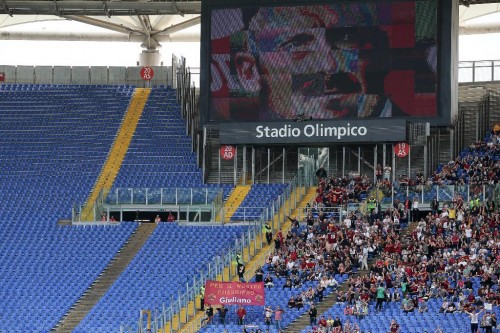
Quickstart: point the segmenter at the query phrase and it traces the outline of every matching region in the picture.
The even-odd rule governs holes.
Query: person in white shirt
[[[483,310],[476,312],[475,306],[474,308],[473,306],[471,312],[465,311],[469,316],[470,318],[471,329],[471,333],[477,333],[478,330],[479,316],[483,311]]]
[[[416,221],[419,220],[420,215],[419,208],[419,202],[418,197],[414,197],[412,205],[412,221]]]
[[[472,228],[471,230],[470,226],[467,226],[465,230],[465,235],[467,244],[471,244],[470,243],[472,235]]]
[[[369,253],[368,246],[365,245],[362,250],[360,261],[361,261],[361,270],[369,270],[367,260],[368,262],[368,255]]]
[[[352,220],[348,217],[347,217],[344,219],[344,223],[347,228],[350,229],[352,224]]]

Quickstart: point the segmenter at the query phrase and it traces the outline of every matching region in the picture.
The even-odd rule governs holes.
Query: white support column
[[[342,148],[342,155],[343,153],[342,162],[342,176],[344,179],[345,175],[345,165],[346,153],[346,149],[344,145]]]
[[[237,184],[237,167],[238,167],[237,163],[238,151],[238,147],[236,147],[235,152],[233,159],[234,159],[234,166],[233,164],[234,172],[234,186],[238,185]]]
[[[361,148],[362,147],[358,146],[358,173],[360,176],[361,172]]]
[[[270,184],[270,170],[271,156],[271,152],[269,147],[267,150],[267,184]]]
[[[252,147],[252,159],[251,163],[252,167],[251,174],[251,185],[255,184],[255,147]]]
[[[222,183],[221,182],[221,159],[220,152],[216,155],[218,155],[218,184]]]
[[[282,181],[283,185],[285,183],[286,173],[286,149],[287,148],[283,147],[282,152]]]
[[[246,149],[248,147],[244,146],[243,149],[243,164],[242,181],[242,185],[246,185],[247,173],[247,163],[246,158],[247,156]]]
[[[147,49],[142,51],[139,55],[139,66],[160,66],[161,64],[161,55],[159,51],[155,49],[153,50],[152,50]]]
[[[390,149],[392,150],[392,183],[396,182],[395,181],[395,177],[396,171],[395,173],[396,165],[396,160],[395,153],[394,149]]]
[[[387,164],[386,157],[387,152],[386,151],[387,148],[385,142],[383,145],[383,149],[382,164],[382,168],[385,168],[386,164]]]

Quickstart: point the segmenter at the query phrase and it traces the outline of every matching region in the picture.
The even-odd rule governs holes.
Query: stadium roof
[[[201,1],[190,0],[172,1],[158,0],[154,1],[146,0],[109,1],[73,0],[0,0],[0,40],[35,40],[124,41],[139,42],[143,43],[143,47],[154,49],[160,43],[166,41],[183,41],[188,42],[200,40],[200,31],[199,27],[201,10]],[[500,12],[500,1],[460,0],[460,34],[470,34],[500,32],[500,19],[492,23],[475,23],[476,19],[482,17]],[[29,23],[47,21],[60,21],[63,20],[75,21],[103,29],[90,32],[83,29],[77,32],[59,31],[40,31],[40,29],[14,29],[20,25],[29,27]]]

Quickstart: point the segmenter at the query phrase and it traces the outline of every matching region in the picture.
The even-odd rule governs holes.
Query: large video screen
[[[209,11],[209,42],[207,46],[210,69],[208,75],[208,121],[219,122],[307,120],[316,120],[418,117],[425,118],[439,117],[438,106],[438,0],[422,1],[343,1],[330,4],[295,5],[254,5],[235,7],[212,7]]]

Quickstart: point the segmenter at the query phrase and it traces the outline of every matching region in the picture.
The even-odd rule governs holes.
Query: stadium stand
[[[463,193],[458,192],[449,202],[443,201],[439,210],[418,220],[414,229],[407,236],[403,233],[393,242],[387,238],[380,258],[371,268],[370,275],[348,280],[348,290],[337,296],[337,304],[320,315],[323,320],[302,330],[302,332],[318,332],[333,328],[335,318],[350,332],[385,332],[389,331],[406,332],[466,332],[471,330],[470,314],[479,312],[481,328],[491,327],[492,318],[496,318],[500,313],[498,291],[498,275],[500,264],[498,255],[499,233],[498,211],[493,198],[489,197],[484,201],[480,191],[464,201]],[[497,165],[498,135],[492,132],[482,141],[465,150],[457,159],[442,167],[429,179],[429,183],[470,185],[497,184]],[[381,310],[377,311],[375,302],[378,283],[385,288],[385,300]],[[456,173],[463,175],[456,179]]]
[[[471,330],[470,313],[480,312],[479,325],[486,330],[500,313],[498,291],[500,263],[498,253],[499,217],[493,193],[482,193],[483,186],[497,184],[499,133],[489,133],[483,141],[472,145],[447,165],[442,166],[426,181],[408,179],[413,185],[434,186],[476,186],[468,197],[464,191],[456,191],[451,198],[444,195],[436,212],[418,214],[408,231],[400,228],[410,219],[411,211],[401,203],[381,209],[374,219],[358,213],[340,221],[335,213],[322,213],[333,202],[344,204],[360,198],[352,189],[358,184],[358,194],[372,191],[365,181],[332,178],[326,182],[321,180],[316,199],[302,223],[294,220],[294,228],[287,237],[275,235],[275,250],[259,275],[265,277],[266,290],[266,308],[247,308],[244,326],[237,325],[236,307],[230,307],[225,324],[221,324],[216,313],[212,324],[203,328],[203,332],[237,331],[254,332],[264,331],[279,332],[273,317],[278,306],[285,309],[281,323],[285,328],[301,316],[308,316],[310,306],[329,294],[338,283],[345,282],[335,297],[336,304],[328,310],[317,315],[314,324],[302,329],[303,333],[318,332],[467,332]],[[372,261],[367,272],[356,271],[363,263],[365,249]],[[378,287],[383,287],[384,300],[380,309],[375,306]],[[303,273],[308,264],[312,268],[311,274]],[[268,306],[271,320],[264,318]],[[331,241],[335,249],[324,246]],[[295,306],[298,300],[302,306],[297,310]],[[326,290],[317,292],[319,284]],[[328,223],[320,222],[326,217]],[[345,273],[360,273],[349,276]]]
[[[2,250],[2,307],[5,318],[0,325],[1,332],[44,332],[52,329],[95,280],[136,229],[138,223],[123,223],[119,225],[65,227],[55,226],[57,219],[68,215],[74,202],[83,202],[91,189],[105,160],[133,91],[133,86],[19,85],[0,85],[0,110],[3,120],[1,130],[4,144],[0,152],[2,170],[8,171],[1,174],[2,220],[6,226],[0,232]],[[160,224],[151,238],[120,278],[76,330],[82,332],[107,332],[115,330],[122,324],[129,325],[136,322],[137,312],[141,307],[162,306],[184,288],[186,282],[196,271],[204,269],[209,259],[225,250],[244,231],[246,227],[181,227],[176,224]],[[190,150],[191,143],[184,133],[174,90],[170,88],[159,87],[153,89],[116,182],[115,187],[196,187],[195,196],[204,196],[203,188],[223,188],[227,194],[231,189],[231,185],[203,185],[200,172],[196,167],[196,159]],[[261,204],[272,202],[283,190],[285,186],[259,185]],[[192,257],[182,268],[178,266],[178,257]],[[194,246],[185,240],[203,237],[204,241]],[[28,312],[33,319],[23,320]],[[157,256],[159,248],[164,250],[164,254]],[[186,168],[193,171],[186,175]]]
[[[204,226],[196,226],[190,227],[180,226],[175,223],[160,223],[145,245],[135,257],[131,263],[107,293],[76,329],[75,332],[110,332],[124,325],[131,326],[137,322],[139,309],[157,309],[160,313],[164,305],[168,308],[172,299],[178,296],[178,292],[186,289],[186,284],[192,282],[195,276],[199,276],[201,270],[206,271],[208,261],[228,248],[245,230],[245,226]],[[185,260],[180,258],[190,258]]]
[[[123,188],[135,188],[134,196],[137,201],[145,201],[145,188],[149,188],[148,194],[151,200],[159,202],[160,188],[168,189],[163,192],[163,203],[191,204],[191,189],[194,189],[193,199],[194,203],[205,203],[206,199],[210,204],[221,188],[226,198],[234,186],[227,184],[204,184],[201,172],[197,165],[196,155],[191,150],[192,143],[191,139],[186,133],[184,121],[181,116],[179,103],[177,101],[176,92],[170,87],[158,86],[152,88],[151,93],[140,120],[136,131],[116,179],[114,185],[107,198],[107,202],[115,202],[117,195],[116,189]],[[205,189],[209,192],[208,199],[205,198]],[[178,189],[177,196],[174,189]]]
[[[254,184],[243,201],[234,213],[231,218],[232,221],[251,221],[259,219],[264,213],[264,209],[267,207],[282,194],[288,184]]]
[[[439,167],[428,179],[399,178],[395,185],[383,180],[372,187],[367,177],[341,178],[332,177],[319,182],[316,198],[306,210],[301,222],[291,218],[293,226],[288,235],[274,234],[275,249],[262,269],[266,290],[266,306],[271,309],[271,319],[266,324],[264,307],[248,307],[244,330],[279,332],[272,319],[277,308],[285,309],[281,325],[288,327],[301,316],[307,316],[313,304],[337,291],[335,305],[318,316],[303,332],[335,332],[334,325],[340,323],[351,332],[427,332],[470,332],[470,313],[480,311],[480,323],[483,327],[500,314],[498,286],[500,273],[499,244],[499,213],[495,203],[498,183],[500,135],[492,131],[483,141],[473,144],[448,163]],[[55,227],[55,221],[69,212],[74,201],[84,201],[99,173],[133,90],[130,86],[75,86],[0,84],[0,130],[4,144],[0,147],[0,167],[8,172],[0,173],[0,218],[4,225],[0,232],[0,273],[2,284],[0,305],[3,310],[0,332],[45,332],[50,330],[92,284],[137,228],[137,223],[101,226]],[[138,310],[152,307],[159,310],[182,291],[193,275],[206,268],[208,260],[222,253],[246,228],[242,226],[211,226],[187,227],[172,223],[161,223],[126,270],[74,332],[109,332],[136,323]],[[227,196],[233,185],[204,185],[189,138],[185,135],[174,91],[167,87],[155,87],[151,95],[114,187],[169,188],[195,188],[196,200],[203,201],[205,188],[223,189]],[[256,184],[230,219],[236,221],[258,219],[265,208],[286,190],[286,184]],[[403,202],[409,198],[424,196],[424,202],[440,197],[439,208],[428,214],[417,214],[410,228],[405,229],[410,219],[410,209]],[[235,306],[231,306],[225,323],[216,315],[213,323],[204,327],[203,332],[239,331]],[[396,194],[385,197],[371,216],[357,211],[372,192],[385,187]],[[379,310],[376,304],[378,288],[384,287],[384,300]],[[189,203],[189,196],[175,196],[175,202]],[[326,207],[338,205],[347,212],[329,211]],[[187,239],[204,239],[198,244]]]
[[[53,328],[61,317],[88,288],[138,226],[134,223],[112,226],[84,226],[66,227],[56,226],[57,219],[68,216],[75,201],[84,201],[100,171],[134,87],[124,86],[78,86],[7,84],[0,86],[0,108],[2,144],[0,148],[0,217],[2,225],[0,229],[0,274],[2,282],[1,295],[2,318],[0,325],[0,332],[45,332]]]

